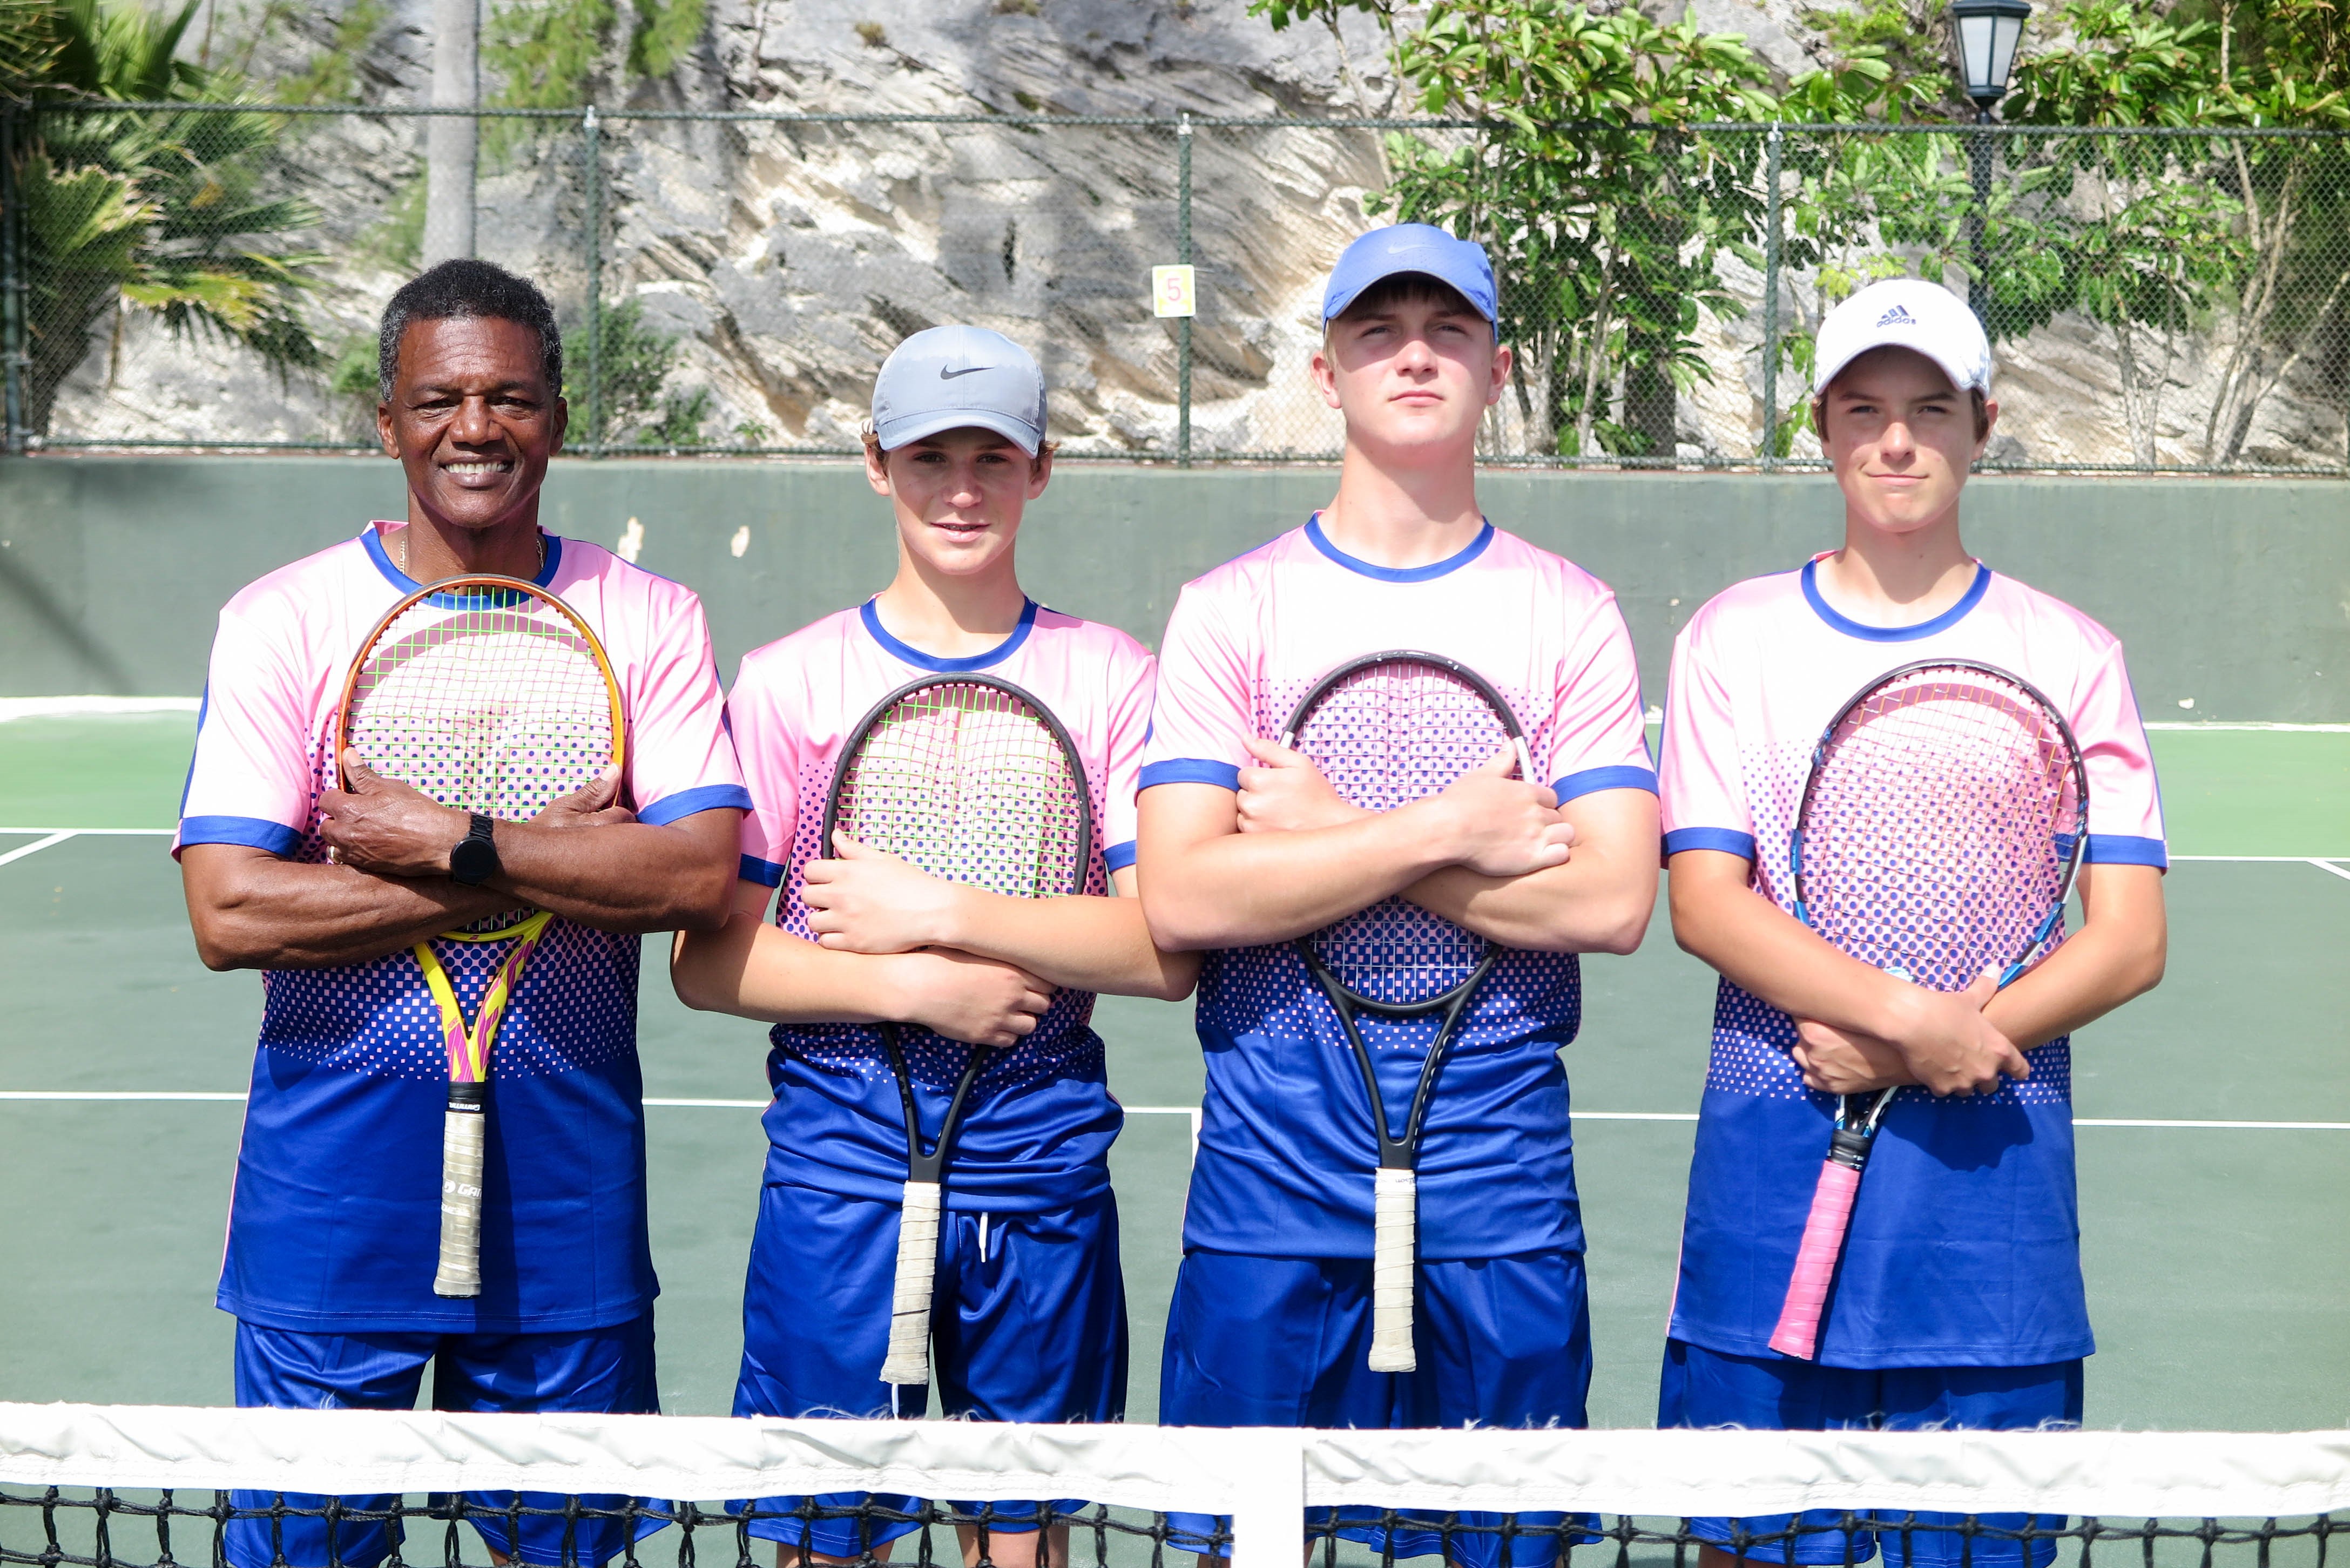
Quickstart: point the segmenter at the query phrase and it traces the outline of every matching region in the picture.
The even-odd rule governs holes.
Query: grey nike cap
[[[1044,441],[1046,422],[1045,390],[1040,369],[1026,351],[998,332],[965,324],[931,327],[903,339],[884,363],[876,380],[872,407],[874,434],[885,451],[952,429],[978,426],[1000,433],[1034,458]]]

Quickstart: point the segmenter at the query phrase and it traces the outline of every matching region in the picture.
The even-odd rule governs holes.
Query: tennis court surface
[[[2100,1353],[2089,1362],[2088,1423],[2100,1430],[2288,1432],[2350,1426],[2350,1062],[2343,1025],[2350,977],[2350,732],[2210,727],[2158,733],[2172,850],[2170,971],[2162,988],[2075,1041],[2084,1247]],[[192,711],[12,718],[0,729],[0,1165],[10,1265],[0,1276],[0,1401],[214,1406],[229,1402],[231,1321],[211,1305],[260,996],[255,976],[209,974],[195,961],[166,839],[194,724]],[[1569,1050],[1599,1364],[1591,1415],[1601,1428],[1650,1425],[1711,1001],[1711,975],[1674,948],[1661,915],[1639,954],[1589,961],[1584,1037]],[[739,1350],[738,1313],[762,1154],[763,1032],[754,1025],[686,1012],[670,994],[660,940],[649,942],[642,998],[663,1407],[676,1416],[725,1412]],[[1110,1046],[1113,1087],[1133,1113],[1114,1158],[1134,1326],[1133,1422],[1155,1418],[1158,1347],[1172,1278],[1200,1072],[1186,1007],[1105,1000],[1097,1020]],[[1072,1438],[1065,1470],[1110,1488],[1122,1465],[1181,1469],[1193,1449],[1117,1449],[1175,1435],[1097,1432]],[[1415,1465],[1409,1433],[1395,1447],[1305,1456],[1326,1501],[1368,1498],[1383,1465]],[[42,1522],[0,1509],[0,1563],[46,1562]],[[2308,1532],[2244,1542],[2242,1562],[2317,1562],[2324,1540]],[[1676,1552],[1672,1530],[1615,1523],[1604,1550],[1634,1558]],[[1130,1562],[1185,1545],[1162,1531],[1131,1537],[1102,1528],[1105,1552]],[[170,1535],[179,1562],[209,1561],[217,1521],[198,1513]],[[124,1562],[155,1563],[153,1518],[110,1521]],[[2249,1475],[2265,1463],[2249,1438],[2182,1467]],[[647,1543],[660,1562],[688,1534],[733,1556],[742,1537],[723,1521]],[[1522,1455],[1527,1480],[1599,1461],[1577,1448]],[[443,1524],[410,1523],[411,1560],[443,1555]],[[1223,1434],[1222,1486],[1250,1469],[1248,1438]],[[385,1454],[412,1492],[438,1484],[419,1455]],[[491,1438],[430,1437],[383,1437],[447,1457]],[[716,1483],[747,1458],[716,1438],[701,1479]],[[2145,1542],[2087,1541],[2074,1533],[2064,1550],[2143,1555]],[[87,1542],[97,1521],[69,1509],[50,1523]],[[248,1438],[214,1432],[180,1433],[193,1452]],[[2303,1489],[2304,1514],[2348,1505]],[[556,1470],[580,1483],[552,1491],[594,1490],[594,1469]],[[1626,1512],[1679,1512],[1642,1493]],[[1708,1449],[1722,1478],[1748,1460]],[[2203,1550],[2190,1532],[2154,1555]],[[2066,1493],[2145,1503],[2146,1492]],[[276,1470],[242,1484],[299,1486]],[[1422,1458],[1440,1471],[1460,1456],[1430,1449]],[[2009,1494],[1964,1492],[1987,1511]]]

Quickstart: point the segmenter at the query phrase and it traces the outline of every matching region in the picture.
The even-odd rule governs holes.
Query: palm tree
[[[165,16],[132,0],[54,0],[37,8],[55,46],[34,85],[29,146],[15,172],[27,297],[24,418],[32,431],[45,433],[57,388],[87,355],[95,327],[121,305],[158,313],[174,334],[211,335],[243,345],[280,371],[322,369],[327,360],[300,314],[323,254],[290,248],[286,237],[317,222],[308,202],[265,192],[278,126],[261,112],[131,110],[106,106],[138,101],[224,104],[234,101],[234,85],[175,57],[200,0]]]

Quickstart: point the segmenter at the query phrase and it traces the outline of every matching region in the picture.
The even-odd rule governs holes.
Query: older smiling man
[[[537,524],[539,489],[565,430],[560,342],[548,303],[533,285],[485,263],[455,260],[429,270],[396,293],[382,318],[379,431],[409,480],[408,514],[275,572],[243,590],[223,610],[176,846],[199,952],[211,968],[266,971],[265,1009],[217,1303],[237,1317],[235,1394],[243,1406],[411,1408],[432,1364],[434,1407],[452,1410],[649,1412],[656,1406],[636,1002],[640,932],[723,925],[733,888],[740,812],[749,805],[724,729],[706,626],[696,596],[592,545],[546,535]],[[343,672],[377,620],[412,588],[465,572],[529,578],[563,598],[599,634],[622,690],[630,735],[627,763],[526,823],[497,822],[484,847],[470,817],[359,767],[346,791],[332,752]],[[506,1005],[487,1150],[480,1295],[452,1300],[433,1293],[446,1073],[437,1016],[413,944],[525,906],[555,915]],[[328,1561],[325,1521],[258,1518],[230,1524],[229,1558],[240,1568]],[[476,1519],[497,1553],[545,1564],[567,1560],[563,1518]],[[331,1548],[343,1564],[368,1565],[393,1544],[383,1524],[342,1521]],[[616,1522],[584,1521],[570,1561],[598,1563],[626,1545]],[[469,1015],[479,1010],[490,975],[433,941]]]

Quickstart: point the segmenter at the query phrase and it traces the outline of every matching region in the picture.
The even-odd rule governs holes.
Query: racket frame
[[[970,1093],[987,1061],[991,1048],[973,1045],[954,1088],[934,1147],[925,1152],[913,1081],[897,1023],[884,1020],[876,1026],[899,1093],[907,1149],[908,1178],[904,1185],[898,1250],[893,1281],[890,1334],[879,1380],[894,1386],[926,1386],[930,1380],[929,1344],[946,1168]],[[850,763],[882,718],[905,699],[941,686],[991,689],[1023,705],[1054,737],[1078,784],[1076,794],[1078,852],[1066,892],[1035,897],[1081,895],[1096,861],[1095,826],[1089,783],[1081,754],[1057,715],[1028,691],[1003,678],[973,672],[930,673],[904,682],[872,705],[851,730],[838,755],[820,830],[817,858],[833,858]]]
[[[1333,1007],[1364,1083],[1378,1155],[1374,1182],[1374,1330],[1367,1365],[1372,1371],[1408,1372],[1417,1369],[1412,1334],[1416,1308],[1417,1200],[1416,1174],[1421,1137],[1433,1094],[1470,1000],[1501,959],[1501,946],[1484,938],[1482,954],[1465,978],[1440,995],[1407,1004],[1364,996],[1341,981],[1314,946],[1317,931],[1295,939],[1291,944]],[[1478,671],[1449,657],[1417,649],[1388,649],[1350,659],[1322,676],[1295,706],[1277,742],[1293,750],[1298,734],[1325,697],[1353,674],[1381,663],[1412,663],[1440,670],[1477,692],[1494,711],[1514,753],[1521,779],[1536,782],[1523,726],[1497,689]],[[1437,1033],[1424,1059],[1400,1137],[1393,1132],[1377,1073],[1376,1061],[1356,1022],[1360,1010],[1397,1022],[1441,1014]]]
[[[1897,1086],[1840,1096],[1825,1159],[1798,1247],[1797,1259],[1770,1347],[1798,1359],[1813,1360],[1858,1189],[1884,1116],[1898,1091]],[[1929,670],[1968,672],[2022,691],[2054,724],[2064,743],[2078,805],[2079,831],[2073,835],[2052,906],[2019,954],[2002,966],[1998,983],[2002,990],[2027,971],[2057,927],[2085,852],[2090,796],[2085,757],[2064,712],[2036,686],[2012,671],[1983,661],[1959,658],[1917,659],[1876,676],[1839,707],[1816,739],[1788,845],[1794,913],[1806,927],[1817,931],[1804,891],[1806,876],[1803,852],[1804,826],[1832,742],[1847,718],[1877,692],[1906,677]],[[1912,980],[1908,971],[1896,967],[1887,972]]]
[[[552,918],[539,910],[494,932],[452,930],[412,947],[442,1018],[450,1074],[444,1114],[440,1232],[433,1289],[436,1296],[464,1300],[480,1295],[479,1263],[490,1063],[498,1030],[522,971]],[[362,675],[384,634],[418,603],[445,597],[480,597],[518,596],[552,609],[568,623],[595,659],[610,705],[611,764],[626,765],[625,707],[619,686],[601,640],[575,609],[547,588],[525,579],[494,574],[462,574],[421,586],[401,597],[371,628],[348,664],[335,711],[331,761],[345,789],[352,783],[343,762]],[[468,1026],[432,944],[436,940],[516,944],[501,964],[473,1023]],[[463,606],[434,606],[461,611]]]

